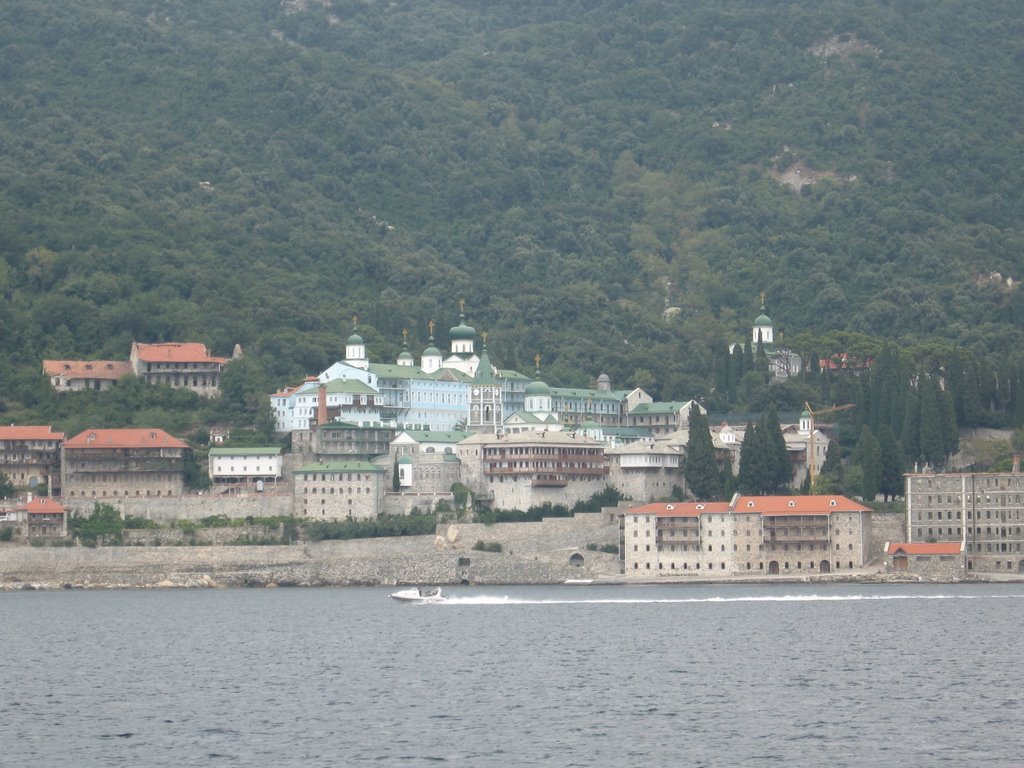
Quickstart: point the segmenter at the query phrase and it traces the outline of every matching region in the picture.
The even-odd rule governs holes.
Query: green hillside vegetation
[[[584,386],[604,371],[617,386],[640,385],[662,400],[703,397],[718,410],[853,401],[849,447],[864,426],[890,426],[910,456],[931,455],[944,438],[911,424],[947,399],[959,425],[1024,423],[1020,378],[1024,300],[1015,282],[1024,277],[1024,164],[1019,85],[1024,75],[1024,20],[1009,0],[883,0],[761,3],[745,0],[544,2],[187,0],[7,0],[0,10],[0,385],[1,419],[55,423],[61,429],[145,423],[187,433],[215,420],[266,427],[265,395],[339,359],[354,314],[372,357],[393,360],[407,327],[413,352],[427,346],[427,320],[454,325],[460,297],[498,365],[529,372],[537,352],[552,385]],[[132,341],[204,341],[216,355],[244,346],[218,404],[133,389],[117,395],[54,396],[39,371],[43,358],[125,359]],[[746,338],[762,292],[785,341],[811,360],[840,351],[877,359],[893,343],[884,372],[862,380],[810,373],[791,385],[768,388],[762,372],[732,364],[726,344]]]

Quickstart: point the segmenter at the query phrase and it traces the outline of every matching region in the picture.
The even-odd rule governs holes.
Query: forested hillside
[[[781,397],[736,386],[722,370],[725,344],[746,338],[762,292],[784,339],[809,356],[848,350],[877,357],[887,340],[901,345],[901,366],[945,375],[952,361],[980,383],[978,422],[1014,423],[1022,344],[1024,137],[1019,85],[1024,81],[1024,18],[1011,0],[619,1],[281,0],[7,0],[0,5],[0,382],[3,419],[75,419],[48,391],[39,369],[42,358],[126,358],[131,341],[200,340],[224,356],[239,342],[248,354],[225,413],[241,418],[265,393],[337,360],[355,314],[372,356],[392,360],[408,327],[414,353],[427,345],[427,320],[454,326],[460,298],[498,365],[530,372],[538,352],[550,384],[584,385],[604,371],[618,387],[638,383],[662,399],[708,398],[721,408],[755,406]],[[821,390],[809,380],[778,404],[791,405]]]

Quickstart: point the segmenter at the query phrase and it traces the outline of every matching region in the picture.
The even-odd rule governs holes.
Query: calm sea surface
[[[54,766],[536,766],[1022,766],[1024,757],[1024,586],[771,586],[452,588],[453,603],[417,606],[393,603],[384,588],[0,593],[0,764],[30,768]]]

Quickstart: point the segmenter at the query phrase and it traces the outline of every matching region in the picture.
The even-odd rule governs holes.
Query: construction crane
[[[811,405],[806,400],[804,404],[805,410],[809,416],[809,433],[807,462],[808,472],[808,481],[809,487],[813,488],[814,477],[815,439],[815,417],[821,415],[849,410],[857,406],[854,404],[834,405],[816,410],[812,409]]]

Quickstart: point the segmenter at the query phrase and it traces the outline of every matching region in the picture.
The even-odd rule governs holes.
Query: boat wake
[[[1024,594],[994,596],[990,595],[958,595],[950,594],[928,595],[876,595],[862,594],[840,595],[791,595],[688,598],[641,598],[541,599],[519,598],[506,595],[484,595],[455,597],[449,596],[442,605],[556,605],[579,604],[694,604],[796,602],[837,602],[915,600],[959,600],[1005,598],[1024,598]]]

